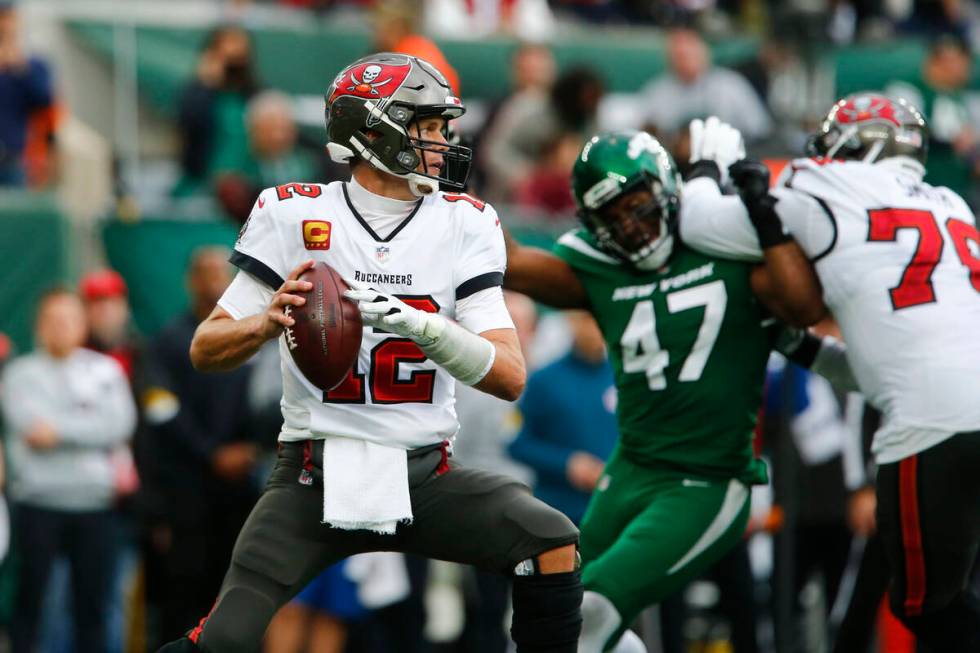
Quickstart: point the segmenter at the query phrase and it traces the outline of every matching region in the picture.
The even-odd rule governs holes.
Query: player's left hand
[[[745,157],[745,149],[742,135],[737,129],[715,117],[711,116],[705,120],[695,119],[690,124],[690,163],[696,163],[702,161],[713,161],[718,167],[724,183],[730,165]]]
[[[344,279],[351,288],[343,294],[355,302],[360,310],[364,326],[377,327],[420,343],[433,340],[437,334],[435,322],[438,317],[434,314],[416,309],[404,303],[396,297],[378,291],[365,284]]]

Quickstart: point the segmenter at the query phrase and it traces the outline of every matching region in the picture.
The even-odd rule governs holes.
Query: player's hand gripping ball
[[[360,349],[363,329],[361,315],[355,303],[343,296],[348,287],[341,275],[325,263],[320,262],[300,275],[299,279],[312,283],[313,287],[307,292],[293,292],[305,296],[306,302],[301,306],[286,306],[287,315],[295,320],[294,324],[284,329],[285,340],[293,360],[306,378],[315,386],[325,391],[333,389],[345,379],[356,363]]]
[[[348,281],[349,290],[345,291],[345,297],[355,302],[365,325],[380,328],[410,339],[421,345],[428,344],[437,338],[442,332],[444,320],[436,314],[425,312],[409,306],[396,297],[382,293],[363,283]]]

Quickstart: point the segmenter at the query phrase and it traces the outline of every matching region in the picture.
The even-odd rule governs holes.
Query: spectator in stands
[[[252,476],[257,460],[258,448],[253,435],[248,399],[250,365],[222,374],[204,374],[194,370],[187,354],[195,328],[212,310],[231,279],[227,249],[208,246],[193,253],[186,276],[191,300],[190,310],[170,323],[155,339],[148,355],[148,388],[144,395],[144,410],[148,426],[148,450],[141,476],[159,502],[148,508],[147,599],[156,612],[159,631],[151,634],[151,651],[161,642],[180,636],[188,624],[207,613],[219,589],[238,532],[259,494]]]
[[[51,107],[53,100],[51,77],[47,64],[39,58],[26,55],[22,49],[20,40],[18,16],[12,0],[0,0],[0,186],[23,186],[26,180],[23,156],[28,134],[28,122],[33,114]]]
[[[418,0],[380,0],[373,8],[372,17],[374,32],[374,50],[380,52],[392,52],[405,54],[421,58],[430,63],[445,76],[456,96],[460,96],[460,82],[458,74],[435,43],[430,39],[419,33],[419,18],[422,12],[422,3]]]
[[[555,140],[546,145],[539,161],[531,171],[528,177],[520,182],[516,190],[516,202],[521,208],[530,212],[543,213],[554,218],[574,216],[576,204],[572,195],[570,180],[571,170],[582,148],[583,142],[582,136],[574,132],[565,132],[557,136]]]
[[[980,172],[980,116],[971,114],[969,85],[972,75],[972,57],[968,44],[961,38],[947,34],[932,42],[923,63],[920,77],[910,82],[896,82],[886,87],[886,94],[904,98],[923,112],[929,126],[929,142],[927,182],[936,185],[947,186],[976,205],[978,197],[974,182]]]
[[[348,638],[350,625],[359,624],[373,631],[373,635],[380,636],[385,624],[370,621],[373,613],[403,601],[411,590],[404,554],[396,552],[372,552],[353,556],[333,565],[322,572],[300,592],[294,600],[280,609],[266,631],[264,653],[372,653],[406,649],[401,640],[386,640],[382,637],[376,642],[369,641],[355,628],[352,637]]]
[[[245,158],[237,162],[221,161],[222,169],[216,170],[215,189],[219,200],[228,214],[241,223],[246,220],[254,203],[262,189],[288,182],[317,181],[314,160],[307,151],[297,148],[297,130],[288,96],[277,91],[265,91],[253,97],[247,108],[246,115],[249,143]]]
[[[347,622],[362,618],[366,611],[357,598],[357,584],[345,574],[346,560],[330,566],[322,572],[299,593],[295,599],[280,608],[269,625],[265,640],[264,653],[343,653],[347,636]]]
[[[789,492],[786,485],[776,488],[776,499],[788,513],[786,536],[791,548],[777,547],[775,564],[781,572],[792,573],[792,596],[778,596],[777,601],[789,601],[793,607],[794,641],[807,642],[809,647],[818,647],[828,640],[829,632],[794,625],[807,622],[802,615],[814,606],[812,590],[808,602],[804,589],[818,590],[824,610],[817,621],[827,623],[841,586],[851,547],[852,534],[847,525],[847,492],[845,480],[845,449],[861,435],[851,431],[844,409],[847,404],[845,396],[836,394],[827,380],[780,358],[770,362],[763,405],[765,440],[772,442],[783,441],[784,445],[775,449],[772,461],[773,474],[794,479]]]
[[[965,39],[968,35],[970,18],[976,19],[976,13],[970,9],[969,5],[974,4],[966,0],[914,0],[911,14],[906,22],[902,26],[905,31],[920,35],[933,36],[945,34],[955,34]]]
[[[513,202],[520,184],[529,177],[534,166],[540,161],[548,146],[559,142],[561,136],[566,134],[577,135],[584,140],[595,132],[597,111],[604,92],[603,80],[588,66],[576,66],[562,73],[551,88],[547,102],[541,99],[542,90],[529,90],[513,103],[488,131],[484,138],[484,163],[486,167],[489,196],[496,201]]]
[[[489,199],[509,198],[521,179],[525,177],[535,162],[537,153],[524,148],[525,144],[511,137],[512,133],[527,121],[529,116],[539,116],[547,112],[557,69],[553,54],[547,46],[536,44],[526,44],[517,48],[511,58],[510,78],[512,87],[509,95],[493,106],[483,129],[478,137],[475,150],[481,156],[478,161],[481,174],[486,180],[482,194]]]
[[[118,362],[127,375],[134,398],[138,401],[141,390],[143,359],[143,345],[132,324],[126,283],[116,271],[106,268],[87,273],[79,283],[79,292],[84,302],[89,329],[86,347],[109,356]],[[123,501],[118,515],[121,525],[119,567],[116,571],[109,625],[109,653],[124,651],[126,638],[126,602],[138,572],[136,508],[131,501]],[[139,454],[143,443],[139,421],[130,441],[116,448],[113,458],[116,474],[117,499],[127,499],[133,496],[140,487],[134,456]]]
[[[85,275],[79,283],[79,292],[84,301],[89,328],[87,347],[114,358],[122,367],[132,382],[138,372],[141,345],[131,323],[131,314],[128,299],[128,291],[125,281],[119,273],[110,269],[100,269]]]
[[[460,432],[454,448],[454,457],[465,465],[513,477],[528,485],[533,484],[533,471],[512,458],[507,449],[520,427],[520,414],[514,404],[483,393],[463,384],[456,383],[456,409],[460,423]],[[505,616],[510,598],[510,579],[499,574],[469,568],[464,571],[469,575],[464,583],[464,597],[466,608],[464,629],[457,644],[457,649],[469,653],[503,653],[507,651],[509,639],[504,630]],[[526,358],[528,349],[534,337],[537,320],[537,310],[533,301],[526,296],[505,290],[505,303],[514,323],[519,341]]]
[[[205,188],[214,170],[225,169],[248,157],[248,141],[244,116],[248,101],[257,91],[259,86],[253,60],[253,48],[250,36],[243,28],[226,26],[215,29],[206,38],[194,79],[184,89],[180,99],[178,126],[182,142],[181,162],[183,177],[174,192],[178,195],[192,194]]]
[[[135,408],[124,372],[112,358],[82,348],[86,335],[85,313],[79,297],[66,289],[54,289],[41,297],[34,332],[41,349],[14,361],[5,372],[1,397],[8,437],[12,481],[10,495],[16,506],[15,534],[21,559],[12,640],[13,653],[31,653],[37,641],[40,612],[50,569],[57,555],[66,555],[71,567],[76,651],[101,653],[107,650],[106,631],[111,584],[116,558],[116,532],[112,509],[116,491],[112,451],[131,436],[135,423]]]
[[[567,315],[573,335],[571,351],[562,358],[530,375],[521,404],[524,421],[523,427],[509,449],[514,458],[530,466],[536,474],[535,495],[563,512],[577,524],[581,521],[591,494],[599,482],[606,459],[613,449],[618,434],[615,419],[616,397],[612,370],[607,360],[603,338],[593,318],[585,311],[570,311]]]
[[[750,84],[736,72],[712,65],[708,46],[696,31],[686,28],[678,28],[670,31],[667,38],[667,54],[669,71],[646,85],[641,92],[646,111],[646,119],[660,136],[671,137],[685,130],[691,119],[714,115],[737,128],[749,142],[767,137],[772,127],[769,114]]]

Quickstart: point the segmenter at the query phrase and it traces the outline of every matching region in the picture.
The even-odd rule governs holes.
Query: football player
[[[843,98],[834,105],[811,142],[811,158],[794,159],[770,194],[764,184],[753,182],[753,163],[739,163],[732,170],[742,198],[724,197],[704,182],[681,216],[681,235],[707,254],[756,259],[772,240],[782,238],[784,224],[809,257],[824,288],[824,300],[839,324],[847,349],[847,358],[862,394],[884,415],[872,445],[878,466],[877,521],[892,574],[891,610],[934,651],[980,651],[980,610],[966,588],[980,540],[980,406],[977,396],[980,344],[975,332],[980,321],[980,244],[974,216],[964,200],[949,189],[924,183],[927,127],[919,112],[909,104],[869,91]],[[823,343],[811,338],[800,345],[795,358],[806,364],[823,351]]]
[[[577,531],[567,517],[532,497],[527,487],[507,477],[463,468],[447,458],[457,427],[452,397],[456,380],[510,401],[524,388],[525,367],[512,322],[502,298],[505,245],[494,208],[467,195],[440,191],[440,185],[461,186],[447,176],[448,164],[465,165],[471,157],[467,148],[446,144],[447,122],[465,112],[441,73],[420,58],[386,53],[365,57],[340,72],[327,95],[326,116],[329,155],[352,166],[352,181],[327,184],[292,183],[263,191],[238,241],[231,261],[241,269],[211,316],[199,327],[191,347],[191,359],[199,369],[224,369],[242,364],[270,339],[280,338],[284,390],[278,463],[264,492],[238,538],[231,564],[212,612],[191,633],[163,650],[232,653],[257,650],[273,614],[324,568],[342,558],[364,551],[395,550],[470,564],[513,576],[513,638],[520,652],[574,652],[579,635],[582,588],[577,565]],[[311,385],[294,365],[281,334],[294,323],[289,308],[304,304],[303,293],[313,286],[297,277],[313,264],[309,259],[326,262],[351,281],[348,296],[358,303],[365,328],[357,365],[337,388],[324,392]],[[365,495],[335,505],[346,490],[339,477],[365,489]]]
[[[619,396],[617,414],[620,436],[580,527],[585,590],[581,653],[643,651],[643,644],[626,626],[646,607],[669,596],[716,562],[743,536],[748,521],[750,486],[768,480],[764,464],[753,455],[752,440],[771,342],[762,322],[766,316],[755,296],[753,284],[794,284],[797,313],[809,313],[804,321],[816,321],[823,313],[819,287],[797,245],[787,238],[767,253],[769,264],[753,282],[753,265],[706,256],[688,247],[676,235],[682,185],[672,158],[654,138],[644,132],[619,132],[593,137],[584,147],[572,170],[572,186],[583,226],[560,237],[553,253],[519,245],[508,237],[508,266],[504,285],[549,304],[590,310],[601,328],[612,364]],[[716,185],[723,170],[711,160],[735,161],[742,144],[738,132],[715,120],[692,131],[694,174]],[[767,268],[776,273],[767,281]]]

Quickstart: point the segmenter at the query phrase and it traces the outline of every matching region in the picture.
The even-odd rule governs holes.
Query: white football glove
[[[361,314],[364,326],[377,327],[410,339],[420,344],[428,344],[437,339],[445,328],[445,319],[436,314],[425,312],[407,305],[396,297],[382,293],[365,284],[344,279],[350,287],[343,295],[356,302]]]
[[[715,161],[719,168],[723,183],[728,177],[728,166],[746,157],[744,143],[741,133],[735,128],[721,121],[714,115],[705,120],[695,119],[690,124],[690,163],[705,160]]]
[[[455,378],[468,385],[474,385],[484,378],[492,367],[496,354],[496,349],[490,341],[470,332],[441,315],[412,308],[397,298],[380,292],[363,283],[345,280],[350,288],[343,295],[357,303],[364,326],[377,327],[414,341],[420,346],[427,357],[442,367]]]

